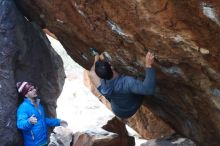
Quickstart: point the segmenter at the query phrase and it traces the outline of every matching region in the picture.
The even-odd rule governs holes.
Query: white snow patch
[[[90,129],[85,131],[85,133],[87,133],[91,135],[91,136],[95,136],[99,137],[104,136],[117,136],[118,134],[111,132],[105,130],[101,128],[96,128],[94,129]]]
[[[220,21],[218,20],[217,15],[214,8],[211,4],[208,4],[204,2],[202,2],[201,7],[202,5],[203,14],[205,15],[213,21],[216,22],[220,27]]]
[[[75,3],[74,5],[78,12],[78,13],[84,17],[86,17],[85,13],[81,10],[80,11],[80,6],[79,6]]]
[[[61,19],[56,19],[56,21],[63,24],[65,22],[61,20],[59,20]]]
[[[200,48],[200,52],[203,54],[209,54],[210,53],[209,50],[202,48]]]
[[[171,143],[173,144],[180,144],[186,140],[185,138],[179,138],[175,141]]]
[[[179,35],[177,35],[173,38],[175,42],[181,42],[185,40]]]
[[[183,71],[182,70],[182,69],[177,66],[173,66],[169,67],[165,68],[167,67],[163,67],[161,68],[164,73],[166,73],[180,76],[184,75]]]
[[[107,52],[103,52],[103,53],[105,60],[109,62],[113,60],[112,59],[109,53]]]
[[[120,35],[128,37],[128,35],[124,33],[122,29],[114,22],[111,20],[107,20],[107,24],[110,26],[113,31]]]

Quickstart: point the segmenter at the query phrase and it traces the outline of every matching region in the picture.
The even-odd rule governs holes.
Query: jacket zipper
[[[31,129],[32,140],[34,140],[35,139],[33,131]]]

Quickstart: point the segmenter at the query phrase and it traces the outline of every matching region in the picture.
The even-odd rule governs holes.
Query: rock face
[[[49,146],[70,146],[71,143],[73,139],[73,134],[72,130],[65,127],[59,126],[57,127],[55,127],[53,131],[53,133],[51,133],[50,137],[50,141],[48,145]]]
[[[78,132],[74,134],[74,137],[73,146],[133,146],[135,145],[134,138],[130,136],[128,136],[128,133],[125,127],[125,124],[120,121],[116,118],[112,118],[114,119],[109,120],[107,124],[102,127],[103,129],[94,130],[90,130],[85,132]],[[106,130],[103,130],[104,129]]]
[[[66,127],[59,126],[54,128],[53,133],[51,133],[50,138],[50,142],[47,146],[134,146],[135,144],[134,137],[128,135],[128,133],[125,127],[125,124],[121,122],[121,121],[114,117],[109,117],[109,120],[100,125],[102,127],[95,127],[95,129],[88,129],[85,131],[73,133],[71,129],[69,129]]]
[[[15,0],[23,13],[29,20],[34,21],[42,27],[48,29],[55,34],[72,57],[76,61],[85,68],[89,69],[92,63],[93,59],[88,53],[89,47],[95,47],[100,51],[107,51],[111,57],[113,66],[117,67],[119,72],[136,76],[142,76],[144,67],[144,56],[149,50],[155,53],[156,57],[156,66],[158,74],[158,87],[155,97],[146,99],[145,103],[151,110],[155,114],[171,125],[174,129],[183,135],[194,140],[199,146],[218,146],[220,142],[220,116],[219,112],[220,108],[220,65],[219,53],[220,39],[219,35],[220,31],[220,0],[190,0],[186,1],[182,0],[119,0],[66,0],[65,2],[61,0],[52,1],[40,0]]]
[[[115,140],[117,136],[117,134],[115,134],[107,132],[104,134],[97,133],[89,131],[85,132],[82,133],[78,132],[74,134],[74,142],[72,146],[114,146],[113,143]]]
[[[104,129],[111,132],[118,134],[118,135],[113,144],[111,145],[114,146],[118,145],[125,146],[133,146],[135,145],[134,138],[130,136],[129,136],[124,123],[123,123],[115,117],[115,118],[112,119],[107,122],[107,124],[102,127]],[[111,146],[110,144],[109,146]]]
[[[24,80],[32,82],[41,88],[39,90],[39,95],[42,96],[42,102],[44,103],[47,113],[51,116],[55,116],[56,100],[61,91],[64,81],[65,76],[62,65],[62,61],[58,55],[54,52],[50,45],[50,44],[45,35],[37,25],[28,21],[28,20],[23,17],[16,7],[13,0],[0,0],[0,95],[0,146],[22,146],[21,136],[16,127],[16,110],[20,100],[24,100],[18,97],[15,85],[17,81],[21,81]]]
[[[141,146],[196,146],[195,143],[194,144],[191,140],[184,138],[180,137],[176,137],[175,135],[173,136],[172,136],[168,138],[156,139],[156,140],[154,139],[150,140],[145,143],[141,144]]]

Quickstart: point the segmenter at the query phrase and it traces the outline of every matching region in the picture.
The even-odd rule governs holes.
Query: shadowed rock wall
[[[56,100],[62,89],[63,84],[65,75],[63,70],[62,61],[59,56],[55,53],[45,35],[37,25],[30,22],[26,19],[21,14],[17,9],[15,5],[13,0],[0,0],[0,146],[19,146],[23,145],[21,140],[21,136],[18,131],[16,125],[16,110],[19,103],[19,99],[17,93],[16,87],[15,85],[17,81],[22,81],[24,80],[32,82],[40,88],[39,93],[45,106],[46,112],[51,116],[56,116],[55,110],[56,106]]]
[[[148,50],[154,52],[157,60],[158,80],[158,85],[156,97],[146,99],[145,103],[154,113],[172,126],[176,131],[193,140],[200,146],[218,146],[220,142],[220,116],[219,112],[220,106],[220,66],[219,51],[220,41],[220,0],[149,0],[68,0],[64,1],[60,0],[53,1],[37,0],[16,0],[16,1],[27,18],[37,23],[42,27],[46,27],[57,36],[72,58],[85,68],[89,69],[94,59],[88,53],[89,47],[95,47],[100,51],[107,51],[112,59],[112,64],[118,68],[118,72],[138,76],[143,76],[144,57]]]

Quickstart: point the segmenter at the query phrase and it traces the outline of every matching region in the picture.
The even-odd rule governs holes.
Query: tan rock
[[[177,131],[183,135],[194,140],[200,146],[219,146],[220,140],[220,115],[219,111],[220,107],[220,56],[219,58],[220,50],[220,0],[214,0],[146,0],[121,0],[117,1],[111,0],[58,0],[54,1],[42,0],[16,0],[17,5],[24,15],[29,21],[33,21],[43,28],[46,28],[56,35],[72,58],[86,69],[90,68],[93,62],[93,57],[88,53],[89,47],[96,47],[100,52],[105,51],[111,56],[113,66],[121,73],[127,74],[139,77],[143,76],[144,71],[144,55],[149,51],[155,52],[156,66],[158,74],[157,87],[157,92],[154,98],[149,98],[145,100],[146,105],[154,114],[162,119]],[[22,18],[15,20],[11,12],[9,8],[4,9],[2,6],[9,6],[10,0],[0,0],[1,9],[0,14],[0,30],[2,38],[0,40],[8,42],[8,46],[1,45],[1,55],[7,54],[5,59],[1,60],[1,62],[8,60],[14,61],[18,58],[24,57],[22,53],[13,59],[8,58],[13,53],[13,48],[29,48],[32,42],[25,45],[13,42],[16,40],[21,40],[25,37],[8,35],[10,30],[14,30],[13,33],[17,35],[19,31],[12,22],[19,22]],[[5,70],[5,67],[14,67],[14,63],[3,65],[1,73],[2,79],[1,85],[4,89],[1,93],[5,93],[6,89],[13,88],[14,82],[9,83],[7,79],[16,76],[11,70]],[[11,107],[15,107],[15,103],[10,102],[12,98],[16,94],[14,90],[5,94],[2,103],[8,98],[8,104],[3,104],[0,108],[10,112]],[[47,95],[60,90],[52,89],[48,92],[51,87],[54,87],[54,83],[48,82],[44,82],[43,94]],[[6,126],[10,125],[15,118],[11,119],[4,115],[1,125]],[[45,78],[53,78],[53,81],[57,81],[55,77],[44,73],[40,74]],[[42,47],[38,47],[34,50],[40,53],[39,48]],[[48,67],[41,70],[51,70]],[[41,53],[48,57],[50,54]],[[10,47],[13,43],[17,46]],[[52,101],[46,101],[47,104]],[[200,49],[204,48],[205,52]],[[28,39],[32,41],[36,39]]]
[[[49,142],[48,146],[70,146],[71,141],[72,143],[73,134],[72,130],[65,127],[59,126],[57,127],[55,127],[54,131],[53,129],[53,133],[51,133],[50,138],[50,144]]]
[[[104,133],[97,132],[91,131],[87,131],[83,133],[75,133],[74,135],[74,139],[73,146],[109,146],[113,144],[115,140],[118,135],[116,134],[105,131]]]
[[[174,137],[176,136],[171,136],[171,137],[156,139],[149,140],[145,143],[141,144],[141,146],[196,146],[195,143],[190,140],[186,138],[184,138],[180,136]]]
[[[116,118],[111,119],[113,120],[108,121],[108,123],[101,128],[90,130],[83,132],[78,132],[74,134],[74,137],[73,146],[133,146],[135,145],[134,138],[130,136],[128,136],[128,134],[124,124]]]

